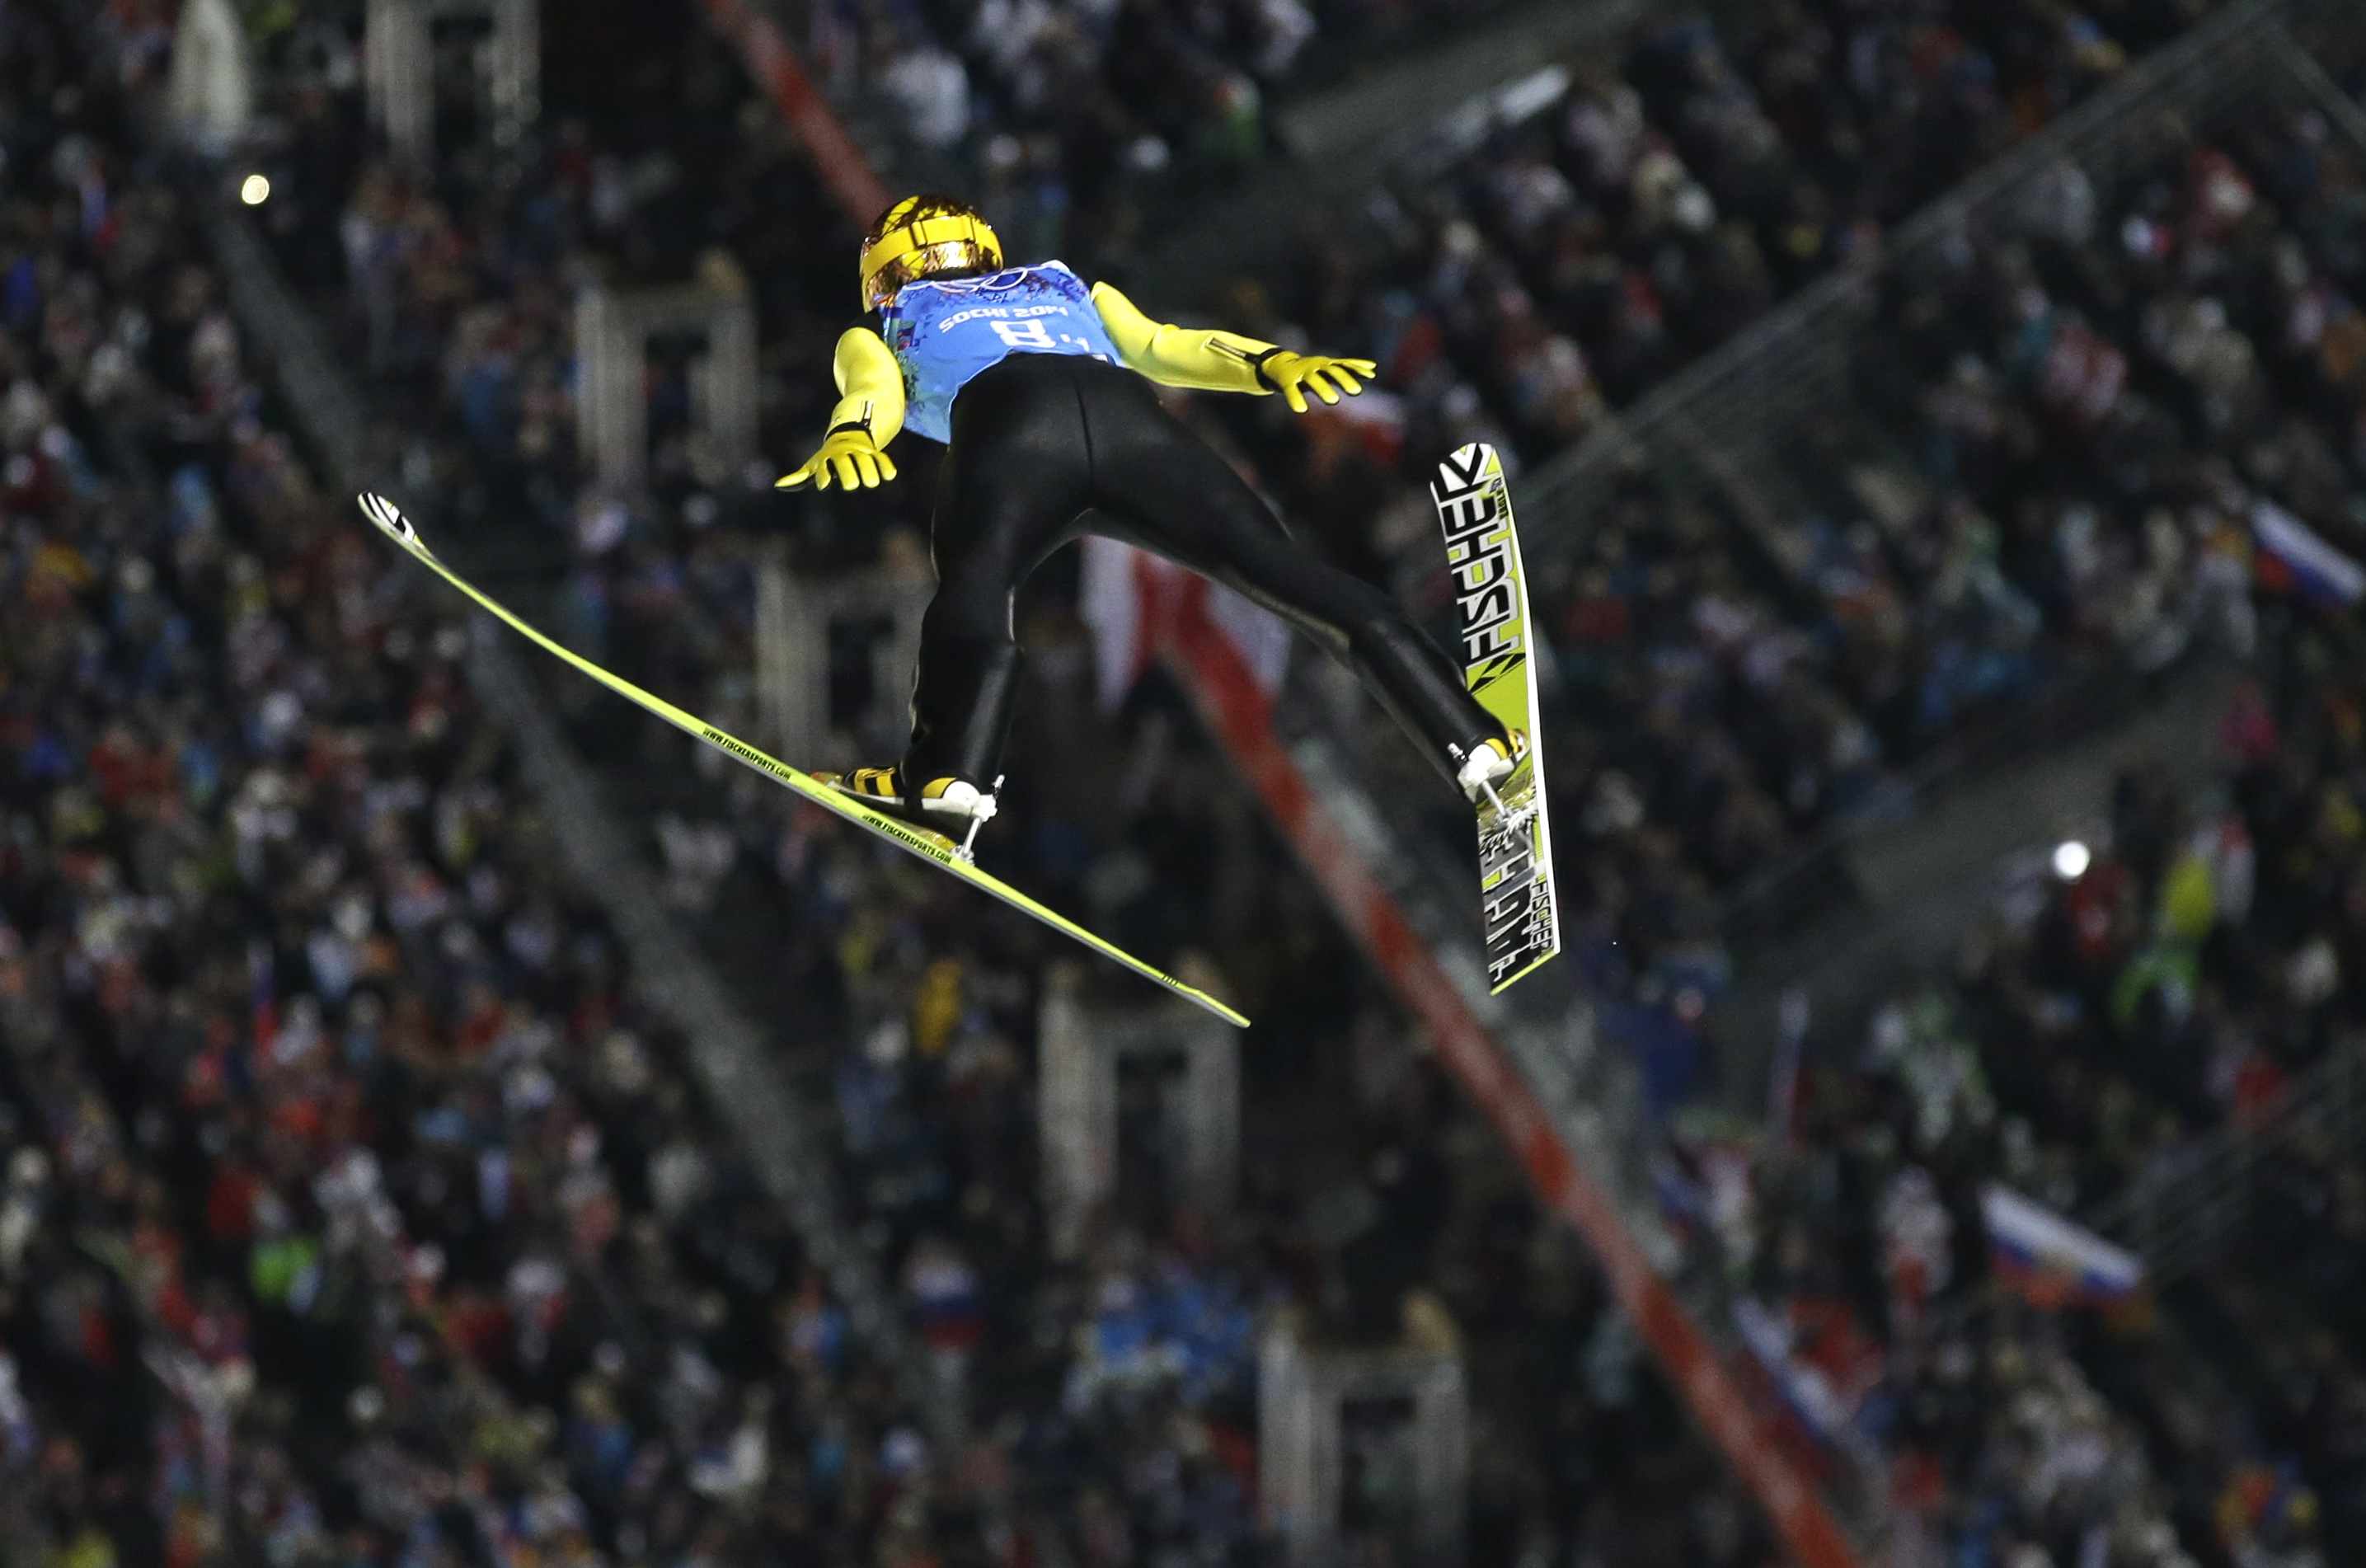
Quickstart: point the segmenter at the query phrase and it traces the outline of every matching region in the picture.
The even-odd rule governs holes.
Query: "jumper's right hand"
[[[1256,363],[1259,379],[1282,394],[1293,412],[1302,414],[1310,412],[1304,390],[1311,389],[1324,404],[1336,405],[1342,393],[1351,397],[1361,394],[1363,379],[1376,378],[1377,367],[1371,360],[1297,354],[1285,349],[1271,350]]]
[[[797,489],[810,481],[819,490],[828,490],[834,479],[844,489],[873,488],[896,478],[896,467],[864,427],[854,425],[830,432],[817,451],[802,466],[776,482],[776,489]]]

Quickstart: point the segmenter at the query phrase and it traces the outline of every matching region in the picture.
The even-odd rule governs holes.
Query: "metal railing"
[[[1943,264],[1969,242],[2012,239],[2039,226],[2036,203],[2070,167],[2098,185],[2112,183],[2179,141],[2190,120],[2268,94],[2319,104],[2327,85],[2282,24],[2293,0],[2242,0],[2130,68],[2119,80],[1972,176],[1892,231],[1876,261],[1827,276],[1601,426],[1576,448],[1532,472],[1520,490],[1530,560],[1543,568],[1566,560],[1622,477],[1639,466],[1707,488],[1726,489],[1741,479],[1778,498],[1789,491],[1780,456],[1811,414],[1849,399],[1851,350],[1874,320],[1882,281],[1903,271]],[[1763,509],[1763,501],[1735,508],[1746,516]]]
[[[2085,1215],[2087,1224],[2142,1254],[2156,1288],[2183,1278],[2216,1260],[2245,1227],[2262,1191],[2262,1179],[2294,1145],[2348,1150],[2366,1147],[2366,1034],[2343,1037],[2326,1057],[2293,1076],[2269,1105],[2252,1118],[2162,1153],[2121,1191]]]

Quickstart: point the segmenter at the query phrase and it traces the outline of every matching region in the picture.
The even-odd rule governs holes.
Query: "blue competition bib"
[[[907,400],[905,427],[923,436],[948,442],[953,400],[970,379],[1013,353],[1089,355],[1115,364],[1119,358],[1081,278],[1057,261],[1016,267],[975,278],[907,284],[883,310],[881,334],[902,367]]]

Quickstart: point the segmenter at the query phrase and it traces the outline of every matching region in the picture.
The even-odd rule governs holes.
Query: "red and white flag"
[[[1083,539],[1081,609],[1092,635],[1096,655],[1098,700],[1104,712],[1121,705],[1181,615],[1200,610],[1231,641],[1268,697],[1278,693],[1287,673],[1291,635],[1285,622],[1239,594],[1136,547],[1094,535]]]

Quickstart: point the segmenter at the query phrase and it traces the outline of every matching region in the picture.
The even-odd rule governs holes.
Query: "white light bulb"
[[[2091,853],[2082,841],[2072,840],[2059,844],[2053,852],[2052,866],[2057,876],[2067,881],[2079,879],[2087,871],[2091,862]]]
[[[271,193],[271,184],[267,177],[259,173],[248,175],[241,188],[241,197],[245,205],[259,206],[267,200]]]

